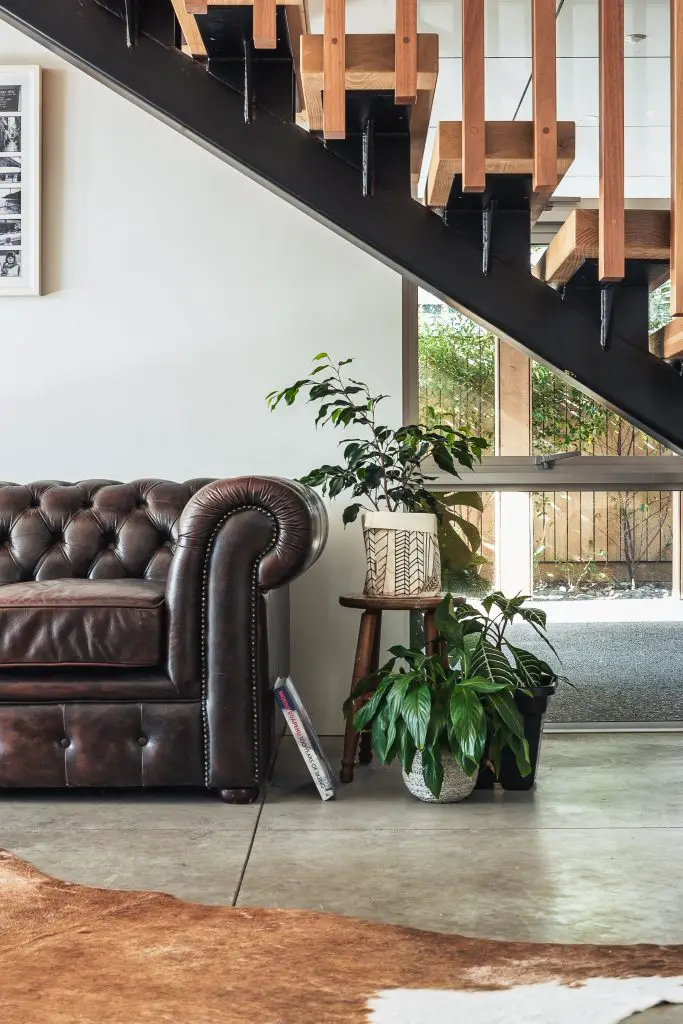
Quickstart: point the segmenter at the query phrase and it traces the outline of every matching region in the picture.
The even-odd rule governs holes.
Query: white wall
[[[38,63],[44,67],[43,144],[43,298],[5,298],[0,305],[0,406],[4,428],[0,436],[0,478],[24,481],[41,478],[231,476],[249,472],[295,476],[334,456],[335,435],[313,431],[311,410],[295,408],[269,415],[263,395],[307,372],[311,356],[323,348],[338,356],[357,356],[356,372],[395,397],[386,415],[398,422],[401,387],[401,277],[0,21],[0,63]],[[341,731],[340,703],[348,689],[358,616],[337,606],[338,593],[362,589],[363,567],[360,532],[340,528],[338,508],[333,514],[330,544],[321,562],[293,588],[293,654],[295,675],[320,731]]]

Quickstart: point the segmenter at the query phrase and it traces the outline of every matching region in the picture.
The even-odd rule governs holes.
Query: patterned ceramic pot
[[[363,528],[367,566],[365,588],[365,595],[405,597],[440,593],[441,588],[441,563],[437,532],[438,525],[437,516],[427,513],[371,512],[363,516]]]
[[[417,750],[413,762],[411,773],[402,772],[405,785],[412,795],[425,802],[448,803],[461,801],[467,798],[475,788],[477,776],[470,778],[464,773],[449,754],[442,752],[441,761],[444,772],[444,777],[440,796],[436,799],[427,786],[423,777],[421,752]]]

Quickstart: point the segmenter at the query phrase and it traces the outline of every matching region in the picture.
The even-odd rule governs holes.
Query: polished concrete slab
[[[7,849],[46,873],[63,880],[96,887],[167,892],[185,900],[209,904],[233,905],[236,897],[252,837],[246,832],[145,829],[87,830],[80,832],[13,832],[0,828],[0,848]]]
[[[325,803],[314,799],[316,793],[294,744],[287,737],[281,744],[276,767],[258,830],[319,829],[359,830],[368,829],[431,829],[449,831],[460,829],[618,828],[673,827],[683,824],[683,733],[621,734],[549,734],[544,739],[537,790],[524,793],[475,791],[467,801],[446,807],[420,803],[407,793],[396,765],[385,767],[377,763],[357,767],[354,783],[339,787],[336,800]],[[323,738],[323,745],[335,771],[341,759],[341,739]]]
[[[546,735],[537,791],[525,794],[478,793],[462,805],[424,805],[407,795],[397,767],[360,766],[354,783],[340,788],[337,800],[322,804],[292,743],[283,740],[271,785],[260,805],[234,808],[200,793],[6,793],[0,796],[0,844],[48,873],[67,880],[107,887],[162,890],[186,899],[209,903],[304,907],[465,934],[544,941],[683,943],[683,757],[683,734]],[[683,1024],[683,1007],[663,1007],[632,1018],[638,1024]],[[341,740],[323,740],[334,765],[341,755]]]

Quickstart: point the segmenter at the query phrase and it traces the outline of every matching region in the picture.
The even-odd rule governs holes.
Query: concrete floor
[[[305,907],[420,927],[507,939],[609,943],[683,943],[683,779],[682,734],[546,735],[537,791],[529,794],[476,793],[464,804],[445,806],[424,805],[407,795],[396,767],[360,767],[353,785],[341,787],[336,801],[321,803],[292,742],[283,740],[271,785],[261,805],[232,808],[202,794],[7,794],[1,797],[0,845],[61,879],[108,887],[163,890],[193,901],[221,904]],[[683,1022],[683,1007],[665,1007],[636,1016],[638,1023]],[[340,758],[341,742],[334,738],[324,742],[334,764]]]

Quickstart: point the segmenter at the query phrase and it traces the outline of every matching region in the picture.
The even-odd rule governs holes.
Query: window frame
[[[531,359],[506,340],[497,339],[495,396],[496,454],[486,457],[471,471],[463,468],[459,488],[496,493],[498,503],[495,529],[496,585],[506,590],[531,590],[533,553],[532,508],[531,493],[539,491],[586,492],[655,490],[672,491],[672,600],[683,599],[683,458],[676,455],[626,456],[561,455],[557,458],[531,455]],[[415,422],[419,414],[419,308],[418,285],[403,279],[403,423]],[[501,386],[500,367],[501,346],[519,353],[519,366],[524,366],[523,359],[528,362],[528,391],[529,423],[519,422],[519,409],[524,406],[524,398]],[[505,498],[506,494],[528,494],[529,528],[517,532],[515,547],[502,542],[501,535],[505,504],[516,502],[519,515],[519,499]],[[424,467],[430,479],[430,488],[436,491],[453,491],[454,485],[452,477],[428,463]],[[516,424],[516,437],[505,437],[506,423]],[[523,536],[529,550],[520,557],[519,542]],[[527,450],[518,454],[510,454],[510,448]],[[516,409],[506,408],[511,402]],[[520,567],[528,564],[528,572]]]

